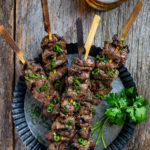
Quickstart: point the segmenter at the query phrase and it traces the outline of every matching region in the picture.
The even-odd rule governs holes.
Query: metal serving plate
[[[21,76],[15,88],[13,102],[12,107],[14,122],[15,125],[19,135],[23,142],[29,150],[35,150],[46,149],[48,145],[48,143],[46,140],[44,135],[50,130],[51,126],[51,121],[46,118],[42,113],[42,104],[35,99],[33,97],[31,91],[28,90],[22,76]],[[104,136],[107,147],[108,150],[122,150],[128,142],[129,140],[132,136],[136,126],[137,125],[132,123],[132,124],[127,121],[126,122],[123,126],[114,126],[116,125],[110,126],[109,124],[105,125],[104,130]],[[111,92],[120,93],[121,91],[124,87],[128,87],[135,86],[133,79],[130,74],[124,66],[122,65],[119,69],[120,74],[118,78],[113,82],[112,86],[113,88]],[[67,47],[68,53],[67,58],[68,56],[68,61],[69,67],[73,58],[73,57],[77,57],[77,45],[75,44],[68,44]],[[104,115],[104,111],[106,107],[109,107],[104,99],[103,102],[98,105],[96,111],[96,115],[93,119],[93,125],[97,119]],[[93,46],[91,51],[90,56],[95,57],[97,53],[100,48]],[[101,141],[99,141],[99,143],[95,148],[95,150],[103,150],[103,145]],[[41,61],[40,57],[35,59],[36,63]],[[97,136],[95,134],[94,139],[95,142]],[[36,115],[32,112],[37,111]]]

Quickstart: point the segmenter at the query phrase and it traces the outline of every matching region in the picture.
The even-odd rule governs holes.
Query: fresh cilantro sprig
[[[97,145],[100,137],[101,137],[104,147],[105,149],[106,147],[106,146],[103,135],[103,129],[105,124],[108,123],[112,125],[114,124],[120,126],[124,124],[126,118],[128,117],[130,121],[131,122],[135,122],[140,123],[145,120],[147,119],[146,113],[148,108],[148,99],[144,99],[142,96],[138,96],[136,91],[134,87],[133,87],[122,90],[120,95],[117,93],[111,93],[107,96],[106,100],[109,105],[109,106],[105,111],[105,113],[103,117],[98,120],[97,120],[96,124],[92,127],[92,132],[93,130],[92,137],[93,137],[97,131],[99,131],[98,134],[96,142]]]

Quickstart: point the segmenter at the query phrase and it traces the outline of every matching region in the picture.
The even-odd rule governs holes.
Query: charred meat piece
[[[118,70],[112,71],[108,70],[104,71],[105,70],[99,70],[99,72],[93,75],[95,79],[100,80],[109,80],[113,81],[117,79],[115,78],[117,78],[119,74]]]
[[[73,115],[75,111],[76,112],[80,107],[80,103],[78,99],[76,100],[75,100],[72,98],[68,96],[69,97],[63,96],[61,102],[61,110],[64,114]]]
[[[89,127],[83,127],[78,131],[80,132],[78,132],[81,137],[85,139],[89,139],[91,134],[91,130],[92,126],[87,126]]]
[[[128,46],[123,44],[123,40],[122,42],[119,41],[117,36],[116,34],[113,38],[113,42],[111,43],[107,42],[103,43],[105,44],[104,47],[103,51],[99,53],[102,55],[106,55],[108,59],[109,59],[116,63],[118,66],[126,61],[128,57],[129,51]]]
[[[68,70],[68,65],[66,65],[60,68],[57,68],[52,71],[48,73],[48,77],[49,81],[54,82],[57,80],[59,80],[67,74]]]
[[[89,71],[93,70],[93,69],[95,66],[95,61],[94,60],[90,58],[86,60],[83,61],[78,58],[75,57],[73,60],[72,64],[71,65],[71,71],[78,72],[79,70],[82,71]]]
[[[43,110],[43,114],[48,118],[53,121],[54,121],[59,114],[60,110],[60,98],[59,97],[57,98],[53,98],[52,102],[51,103],[49,102],[48,101],[45,105],[44,103]]]
[[[62,142],[50,142],[49,146],[47,150],[64,150],[65,148],[65,144]]]
[[[74,75],[75,76],[77,76],[79,80],[84,80],[82,81],[89,79],[90,77],[90,73],[87,71],[81,71],[83,72],[80,71],[76,72],[78,71],[73,72],[73,70],[70,74],[69,79],[68,77],[69,81],[71,79],[73,80],[71,82],[67,82],[71,85],[73,82]],[[70,71],[71,71],[71,70],[70,69]]]
[[[92,109],[91,104],[83,101],[82,103],[81,101],[81,106],[79,110],[79,114],[87,115],[91,113],[92,113]]]
[[[110,84],[110,86],[106,86],[106,82],[105,84],[100,80],[92,80],[91,85],[92,88],[91,89],[92,92],[96,94],[97,93],[103,93],[105,95],[109,93],[111,91],[112,87]]]
[[[93,141],[90,137],[89,140],[84,139],[77,134],[76,134],[74,139],[73,140],[72,146],[74,149],[75,150],[94,150],[95,146]]]
[[[73,116],[65,117],[61,116],[59,117],[54,121],[52,125],[51,130],[56,132],[61,136],[72,138],[74,136],[75,130],[75,118]]]
[[[65,83],[65,77],[61,78],[61,80],[55,80],[57,81],[53,82],[53,85],[56,91],[58,91],[60,95],[64,92],[66,84]]]
[[[79,123],[80,127],[86,127],[92,124],[92,113],[87,115],[80,114],[77,116],[77,120],[76,121],[78,125]]]
[[[44,37],[41,42],[41,47],[44,51],[44,49],[48,49],[50,51],[54,51],[54,49],[55,43],[59,43],[60,44],[62,49],[65,50],[66,48],[66,42],[63,38],[63,37],[58,36],[57,34],[53,34],[52,37],[52,41],[50,41],[48,36]]]
[[[69,142],[70,138],[63,136],[59,135],[59,134],[52,130],[48,132],[45,136],[48,141],[52,143],[53,142],[61,142],[62,141]]]
[[[44,37],[41,43],[41,48],[43,49],[42,56],[42,60],[47,77],[48,75],[48,80],[54,84],[57,80],[61,80],[68,72],[67,58],[66,53],[67,55],[66,45],[66,41],[61,37],[56,34],[53,34],[52,37],[52,41],[50,41],[48,36]],[[62,91],[63,90],[59,90],[60,95]],[[58,89],[56,88],[55,88],[56,90]],[[65,83],[64,81],[63,83]]]
[[[96,61],[96,67],[102,70],[106,70],[104,69],[108,68],[113,71],[114,70],[117,68],[117,65],[114,63],[105,62],[97,60]]]
[[[44,69],[47,71],[45,72],[49,71],[48,72],[55,68],[56,68],[62,65],[67,62],[67,57],[65,53],[62,53],[60,56],[54,55],[54,57],[48,57],[47,60],[48,62],[45,64]]]
[[[48,101],[51,101],[53,98],[52,94],[53,95],[58,96],[58,94],[55,90],[53,86],[51,85],[47,79],[47,78],[42,68],[39,64],[37,64],[33,61],[32,60],[28,60],[22,67],[22,74],[24,75],[26,82],[27,86],[32,92],[34,97],[42,103],[44,104],[45,103]]]

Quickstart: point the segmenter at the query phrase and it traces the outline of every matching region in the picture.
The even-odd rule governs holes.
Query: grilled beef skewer
[[[40,64],[36,64],[34,61],[30,60],[27,60],[23,66],[22,64],[22,74],[24,75],[27,86],[32,92],[33,96],[45,106],[49,106],[48,109],[49,112],[52,112],[49,114],[49,118],[50,116],[52,120],[55,119],[59,112],[60,106],[59,102],[60,100],[59,94],[55,89],[53,86],[48,80],[41,65]],[[53,103],[53,105],[51,106],[48,105],[51,104]]]
[[[76,138],[79,133],[79,138],[84,137],[86,137],[88,141],[90,139],[90,135],[92,119],[92,108],[90,103],[86,102],[82,99],[82,97],[87,95],[87,92],[89,92],[88,88],[90,87],[89,74],[87,79],[82,79],[81,77],[80,82],[77,75],[78,73],[77,69],[75,69],[74,65],[83,68],[80,70],[84,70],[81,72],[86,72],[86,74],[94,68],[95,64],[94,60],[90,59],[88,59],[85,61],[81,61],[80,59],[74,58],[71,67],[68,78],[67,76],[66,79],[66,89],[62,96],[61,100],[60,104],[61,102],[60,116],[53,122],[51,130],[46,136],[47,140],[50,142],[49,149],[53,149],[54,146],[59,149],[59,145],[64,145],[66,146],[72,139],[75,143],[75,139],[74,136],[77,131]],[[82,125],[80,126],[80,130],[75,129],[75,124],[77,124]],[[81,132],[81,126],[88,129],[88,131],[86,130],[88,132],[82,131]],[[91,145],[91,139],[90,141],[86,147],[90,147]],[[80,61],[79,65],[77,65],[78,61]],[[79,114],[80,113],[81,113],[84,112],[83,115]],[[56,134],[58,138],[57,140],[56,138]],[[91,114],[89,116],[88,112],[89,113]],[[55,143],[58,142],[58,144]],[[84,111],[85,108],[85,113]]]
[[[64,79],[66,75],[68,72],[68,67],[67,58],[66,53],[67,55],[66,45],[66,41],[61,37],[56,34],[52,34],[52,40],[49,40],[49,37],[47,36],[43,38],[41,44],[41,48],[43,49],[42,56],[42,64],[43,62],[45,72],[48,77],[48,79],[51,83],[56,91],[61,95],[64,89],[65,83]],[[59,112],[60,104],[58,101],[57,103],[53,102],[49,102],[43,106],[43,114],[47,117],[52,120],[55,118],[51,116],[54,114],[54,111],[58,116]],[[53,109],[53,113],[50,111],[49,110],[49,109]],[[54,106],[56,107],[53,107]]]
[[[93,103],[92,98],[93,100],[93,96],[90,90],[91,86],[90,79],[90,71],[94,69],[95,63],[93,59],[91,59],[83,60],[83,61],[78,58],[74,58],[70,69],[70,77],[68,82],[67,80],[68,86],[67,94],[68,93],[69,95],[73,95],[74,99],[78,99],[80,102],[80,109],[75,113],[76,119],[76,133],[72,141],[72,145],[73,149],[82,150],[94,149],[94,143],[92,139],[90,137],[92,123],[93,113],[93,108],[94,108],[91,103]]]
[[[111,91],[112,87],[112,82],[117,78],[119,74],[118,70],[117,70],[119,66],[127,60],[129,51],[128,46],[123,44],[123,41],[120,42],[117,35],[114,35],[112,39],[113,39],[113,41],[112,43],[108,42],[108,41],[104,43],[104,49],[98,53],[100,54],[98,56],[97,54],[96,65],[96,66],[92,74],[94,80],[92,80],[92,87],[91,91],[96,95],[98,96],[99,94],[99,99],[102,99]]]
[[[41,43],[41,48],[43,49],[42,56],[42,61],[44,65],[44,69],[46,73],[47,77],[48,75],[48,80],[52,82],[53,83],[57,80],[61,80],[68,72],[67,55],[66,57],[67,52],[66,47],[66,42],[63,38],[58,36],[59,35],[54,34],[52,35],[53,39],[54,40],[50,41],[48,36],[44,37]]]

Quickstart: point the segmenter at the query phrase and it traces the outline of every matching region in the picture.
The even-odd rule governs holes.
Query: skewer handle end
[[[96,33],[100,20],[100,16],[95,14],[93,21],[91,26],[90,31],[88,35],[87,40],[85,44],[85,49],[86,51],[84,59],[86,60],[88,57],[90,50],[90,49],[92,45],[92,43],[94,39],[94,37]]]
[[[24,60],[22,51],[20,50],[16,44],[7,31],[3,25],[1,25],[0,28],[0,32],[9,44],[16,54],[17,56],[24,65],[25,61],[26,60]]]

